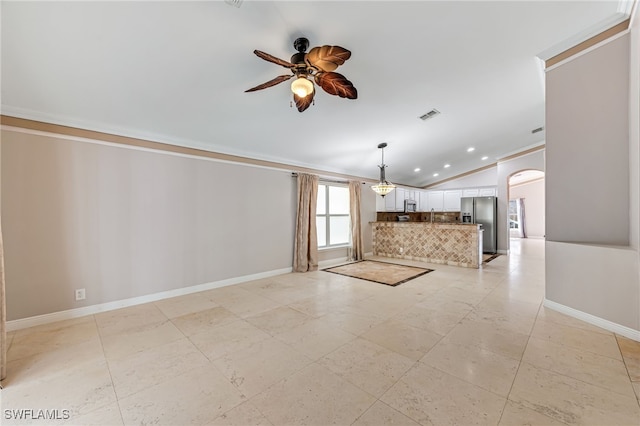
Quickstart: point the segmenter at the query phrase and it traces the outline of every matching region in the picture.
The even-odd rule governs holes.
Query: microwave
[[[416,212],[417,210],[417,202],[413,200],[404,200],[404,211],[405,213],[412,212]]]

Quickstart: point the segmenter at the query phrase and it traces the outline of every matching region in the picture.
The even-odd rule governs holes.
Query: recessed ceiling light
[[[472,152],[476,149],[473,147],[469,147],[467,150],[467,152]]]
[[[446,164],[445,163],[444,168],[448,168],[452,166],[450,164]]]
[[[416,168],[415,167],[414,172],[418,172],[422,169],[419,168]]]
[[[488,158],[488,156],[484,156],[480,159],[483,160],[487,160]]]
[[[433,177],[436,177],[440,175],[437,173],[435,173],[434,172]]]

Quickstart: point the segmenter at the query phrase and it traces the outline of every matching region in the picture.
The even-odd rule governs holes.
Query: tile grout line
[[[625,395],[620,394],[602,386],[599,384],[591,383],[581,379],[559,372],[529,363],[521,359],[519,363],[518,372],[523,362],[527,364],[536,369],[545,371],[550,373],[554,375],[560,376],[591,386],[598,388],[605,391],[614,393],[619,396],[624,397]],[[618,361],[617,359],[609,357],[588,351],[585,351],[605,358],[612,359]],[[527,344],[523,353],[523,358],[530,341],[531,335],[530,333],[527,342]],[[544,306],[542,303],[537,314],[536,319],[537,323],[540,310],[544,308]],[[576,350],[578,349],[569,346],[568,349],[572,350]],[[517,371],[514,377],[514,384],[515,382],[515,377],[517,377]],[[565,345],[560,344],[561,347]],[[639,406],[640,405],[640,401],[638,401]],[[576,326],[571,328],[577,328]],[[618,344],[616,338],[616,344]],[[509,393],[510,395],[512,388]],[[535,321],[534,326],[535,328]]]
[[[103,337],[95,315],[91,315],[91,316],[96,327],[96,331],[100,342],[100,345],[107,369],[110,378],[112,390],[114,395],[116,404],[118,408],[118,413],[123,425],[125,425],[124,418],[122,412],[122,408],[120,405],[120,399],[116,391],[115,384],[113,377],[113,374],[111,370],[111,365],[106,355],[103,342]]]
[[[613,333],[616,343],[621,355],[626,372],[634,394],[636,397],[636,402],[637,400],[639,407],[640,405],[640,395],[638,395],[633,385],[634,381],[632,379],[627,362],[627,357],[625,357],[619,342],[617,334]]]
[[[542,303],[540,303],[536,316],[530,331],[523,351],[519,361],[518,362],[518,366],[515,373],[504,404],[498,423],[499,425],[501,421],[506,408],[510,400],[510,397],[513,390],[514,385],[523,362],[524,354],[525,354],[530,341],[532,332],[536,322],[540,313],[540,309],[542,309]],[[550,418],[552,417],[546,416]]]

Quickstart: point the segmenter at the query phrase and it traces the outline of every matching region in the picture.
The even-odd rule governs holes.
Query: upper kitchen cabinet
[[[404,209],[404,201],[406,198],[406,194],[408,191],[402,188],[395,187],[397,188],[394,190],[395,194],[395,210],[398,211],[403,211]]]
[[[376,211],[404,211],[404,200],[411,200],[417,203],[417,210],[427,212],[433,210],[439,212],[446,212],[461,211],[460,201],[462,197],[496,196],[496,187],[487,187],[444,190],[425,190],[402,188],[396,187],[395,190],[383,198],[378,196],[376,200]]]
[[[443,211],[460,211],[461,207],[461,203],[460,200],[462,196],[463,192],[462,190],[448,190],[444,191],[443,200],[444,207]]]
[[[462,197],[475,197],[479,196],[480,192],[480,189],[478,188],[471,188],[469,189],[464,189],[462,192]]]
[[[443,211],[444,207],[444,191],[427,191],[427,205],[425,211],[429,211],[433,209],[435,211]]]
[[[417,191],[417,197],[416,201],[418,202],[418,211],[427,211],[428,198],[427,194],[429,193],[426,191]]]
[[[396,207],[396,195],[395,191],[397,191],[397,187],[395,190],[388,194],[384,197],[384,203],[385,203],[383,212],[384,211],[395,211]]]
[[[380,212],[383,211],[398,211],[404,209],[404,189],[396,187],[392,192],[383,197],[378,195],[376,197],[376,210]]]

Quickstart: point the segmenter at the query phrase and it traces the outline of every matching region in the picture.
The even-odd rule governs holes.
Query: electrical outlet
[[[86,293],[84,288],[80,289],[76,289],[75,292],[75,300],[77,301],[84,300],[86,297]]]
[[[403,249],[401,246],[399,250],[401,254],[403,253]]]

